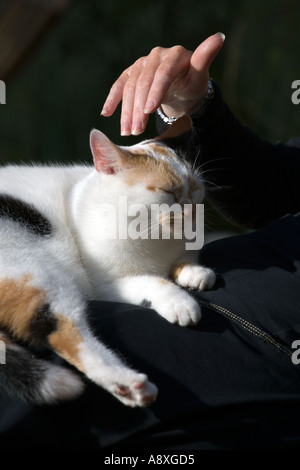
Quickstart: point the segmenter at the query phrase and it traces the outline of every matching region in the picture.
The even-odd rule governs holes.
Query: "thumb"
[[[213,61],[222,47],[226,36],[222,33],[216,33],[208,38],[199,45],[192,55],[190,63],[192,68],[197,72],[202,72],[206,69],[208,70]]]

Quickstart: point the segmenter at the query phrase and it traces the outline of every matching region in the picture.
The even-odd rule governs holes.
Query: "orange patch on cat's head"
[[[151,150],[156,153],[156,155],[162,156],[165,158],[157,158],[150,156],[146,149],[144,150],[140,147],[137,149],[130,149],[131,156],[129,158],[129,167],[125,175],[125,181],[130,187],[138,183],[143,183],[147,189],[155,191],[157,188],[173,191],[183,186],[183,182],[180,176],[171,164],[171,158],[175,158],[167,148],[156,144],[151,145]]]

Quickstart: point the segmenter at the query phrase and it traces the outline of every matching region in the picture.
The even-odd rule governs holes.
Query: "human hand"
[[[209,76],[209,68],[222,46],[225,38],[221,32],[209,37],[197,47],[194,52],[189,51],[181,46],[176,46],[169,48],[155,47],[148,56],[142,57],[123,72],[113,85],[104,104],[101,115],[106,116],[112,116],[118,105],[122,100],[121,121],[121,135],[139,135],[145,130],[150,113],[155,112],[160,105],[168,117],[176,117],[193,112],[201,103],[206,94]]]

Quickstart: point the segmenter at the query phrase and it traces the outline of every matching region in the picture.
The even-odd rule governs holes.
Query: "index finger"
[[[111,116],[114,112],[122,99],[124,87],[128,79],[128,69],[126,69],[115,82],[111,88],[109,93],[106,99],[101,112],[101,115],[106,116]]]

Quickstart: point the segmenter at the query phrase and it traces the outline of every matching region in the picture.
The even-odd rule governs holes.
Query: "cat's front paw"
[[[129,381],[125,379],[124,381],[120,380],[114,387],[112,391],[116,398],[124,404],[128,406],[133,407],[139,406],[142,407],[147,406],[151,404],[155,401],[158,392],[157,388],[154,384],[149,381],[146,375],[137,373]]]
[[[176,292],[173,291],[168,297],[156,307],[156,311],[167,320],[172,323],[176,323],[181,326],[185,326],[194,325],[198,323],[201,318],[201,312],[200,307],[196,300],[187,293],[179,288],[175,286],[176,288]]]
[[[197,290],[207,290],[212,288],[214,284],[216,279],[216,275],[212,269],[197,265],[185,265],[181,270],[175,282],[183,287],[192,289]]]

